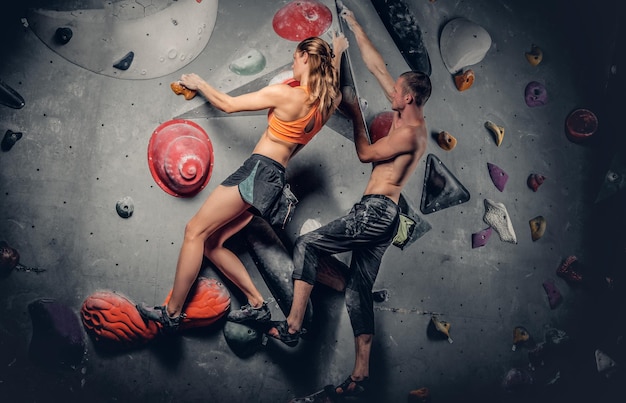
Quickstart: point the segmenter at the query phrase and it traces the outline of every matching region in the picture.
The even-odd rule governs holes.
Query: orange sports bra
[[[306,144],[323,128],[322,116],[316,103],[304,117],[293,121],[285,121],[281,120],[275,116],[272,108],[268,114],[268,131],[277,138],[286,142],[300,144]],[[305,131],[312,118],[314,119],[314,124],[311,130]],[[308,94],[308,87],[302,86],[298,86],[295,88],[303,88]]]

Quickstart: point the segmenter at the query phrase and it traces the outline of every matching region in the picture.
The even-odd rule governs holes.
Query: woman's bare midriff
[[[252,153],[263,155],[274,160],[275,161],[286,167],[288,162],[294,151],[298,146],[299,144],[282,141],[271,134],[266,129],[254,149]]]

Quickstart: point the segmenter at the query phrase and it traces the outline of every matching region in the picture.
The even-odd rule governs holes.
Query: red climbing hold
[[[162,189],[171,195],[179,197],[189,197],[193,196],[203,189],[209,181],[213,165],[213,151],[211,142],[207,134],[200,126],[193,122],[181,119],[176,119],[161,124],[153,133],[148,146],[148,153],[149,167],[153,178]]]
[[[573,142],[581,142],[589,138],[594,135],[598,127],[598,120],[595,114],[589,110],[585,109],[577,109],[570,113],[567,118],[565,124],[566,134],[569,140]]]
[[[387,136],[391,127],[393,119],[393,112],[387,111],[377,114],[370,125],[370,140],[372,144],[378,141],[379,139]]]
[[[311,0],[299,0],[292,1],[277,11],[273,18],[272,25],[276,33],[284,39],[290,40],[298,42],[309,37],[316,36],[320,36],[330,27],[332,20],[332,14],[329,8],[320,2]]]

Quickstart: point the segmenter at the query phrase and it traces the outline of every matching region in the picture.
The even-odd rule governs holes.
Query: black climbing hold
[[[13,146],[16,142],[22,138],[22,133],[20,132],[14,132],[11,130],[7,130],[4,136],[0,145],[2,151],[9,151]]]
[[[122,70],[127,70],[130,66],[131,65],[134,58],[134,52],[130,51],[123,58],[113,65],[113,67]]]
[[[15,109],[21,109],[25,104],[24,100],[20,94],[8,85],[1,80],[0,81],[0,104],[8,106]]]
[[[126,196],[117,201],[116,206],[116,210],[119,216],[123,218],[129,218],[133,214],[134,210],[134,204],[132,198],[128,196]]]
[[[422,213],[427,214],[469,201],[470,195],[468,191],[438,158],[432,153],[427,156],[426,170],[420,209]]]
[[[59,27],[55,32],[55,34],[54,39],[56,43],[60,45],[64,45],[68,43],[72,37],[73,36],[73,32],[70,28],[66,27]]]

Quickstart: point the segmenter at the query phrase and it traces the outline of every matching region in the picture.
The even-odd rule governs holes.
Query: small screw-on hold
[[[132,198],[128,196],[126,196],[117,201],[116,208],[118,215],[123,218],[128,218],[133,215],[134,208],[134,204]]]

